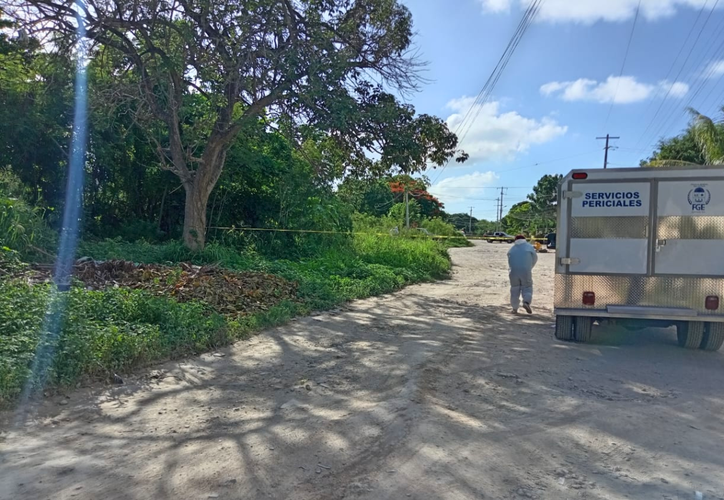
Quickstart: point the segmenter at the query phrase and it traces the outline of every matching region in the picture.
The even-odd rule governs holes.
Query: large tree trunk
[[[221,174],[229,146],[228,142],[214,137],[209,142],[202,157],[200,166],[189,182],[184,183],[186,194],[183,235],[184,244],[190,249],[196,251],[204,250],[206,236],[207,207],[209,198]]]
[[[198,182],[193,182],[185,186],[186,196],[184,215],[183,240],[185,245],[190,249],[196,251],[202,250],[205,246],[207,205],[211,189],[206,189]]]

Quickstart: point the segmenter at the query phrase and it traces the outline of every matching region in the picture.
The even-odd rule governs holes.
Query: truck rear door
[[[657,189],[655,248],[653,273],[657,275],[724,276],[724,180],[663,180],[658,182]]]
[[[603,274],[647,274],[649,261],[649,247],[651,204],[650,197],[652,183],[648,181],[614,182],[580,181],[572,181],[570,189],[570,212],[567,255],[571,257],[568,273]]]

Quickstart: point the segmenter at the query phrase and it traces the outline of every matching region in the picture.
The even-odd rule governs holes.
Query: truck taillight
[[[582,301],[583,304],[589,306],[593,306],[595,303],[595,293],[593,292],[583,292]]]
[[[708,310],[717,310],[719,307],[719,297],[717,296],[707,296],[705,302],[705,308]]]
[[[576,180],[582,180],[587,179],[588,175],[587,173],[583,172],[576,172],[572,174],[572,178]]]

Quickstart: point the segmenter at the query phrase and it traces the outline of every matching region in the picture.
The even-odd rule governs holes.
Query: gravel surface
[[[553,338],[552,294],[554,254],[541,254],[535,277],[534,315],[509,313],[505,254],[509,245],[481,243],[472,248],[451,250],[455,269],[451,280],[409,287],[396,294],[356,302],[340,310],[300,319],[213,354],[155,367],[146,373],[125,378],[125,384],[114,388],[90,387],[47,399],[20,422],[18,413],[0,415],[0,499],[61,499],[368,499],[665,499],[724,498],[724,355],[677,348],[674,331],[651,329],[640,332],[596,331],[591,345],[560,343]]]

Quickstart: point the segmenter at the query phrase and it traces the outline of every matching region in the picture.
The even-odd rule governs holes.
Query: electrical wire
[[[483,89],[479,95],[476,105],[471,108],[474,112],[473,118],[467,122],[467,129],[461,129],[460,143],[462,143],[476,120],[481,110],[483,104],[487,101],[518,46],[523,36],[532,22],[540,8],[541,0],[532,0],[522,19],[514,36],[509,43],[496,69],[499,67],[499,71],[494,71],[491,75],[489,87]]]
[[[724,81],[724,71],[721,75],[717,80],[714,85],[712,85],[709,91],[702,101],[703,109],[709,109],[707,104],[711,101],[709,100],[713,93],[716,89],[720,88],[720,84]],[[714,101],[715,105],[720,102],[721,97]],[[714,68],[711,68],[713,76]]]
[[[658,107],[656,112],[646,128],[636,143],[636,148],[640,144],[642,139],[647,136],[647,134],[662,109],[674,86],[678,81],[692,54],[706,26],[712,15],[715,8],[720,0],[716,0],[715,4],[711,9],[699,31],[682,65],[677,73]],[[663,126],[663,124],[657,128],[652,137],[654,139],[648,139],[643,146],[643,150],[658,136]],[[707,0],[698,15],[694,25],[692,27],[692,31],[707,4],[708,4],[708,0]],[[661,120],[663,123],[665,120]]]
[[[454,132],[458,137],[458,144],[462,144],[465,137],[479,114],[483,104],[488,100],[500,77],[507,66],[520,41],[537,14],[543,1],[544,0],[531,0],[518,25],[513,35],[509,41],[504,51],[490,75],[462,119],[455,128]],[[449,161],[442,168],[435,178],[432,183],[433,184],[439,179],[449,164]]]
[[[639,0],[636,10],[631,30],[626,47],[623,60],[616,85],[615,92],[607,113],[603,128],[602,129],[605,134],[608,123],[617,95],[620,83],[625,67],[632,41],[640,11],[641,1],[643,0]]]
[[[707,75],[712,69],[702,75],[701,69],[706,65],[713,46],[710,42],[720,32],[717,27],[714,31],[714,35],[706,42],[709,49],[697,60],[699,61],[693,65],[697,67],[697,71],[692,71],[689,79],[696,77],[701,77],[694,91],[690,87],[689,96],[685,104],[680,107],[675,105],[671,107],[664,118],[660,121],[661,123],[654,134],[644,146],[646,148],[660,136],[670,129],[675,122],[676,118],[686,113],[701,90],[706,83],[707,79]],[[700,34],[702,33],[712,15],[720,0],[716,0],[709,13],[701,30]],[[723,40],[717,51],[724,46]]]
[[[706,53],[702,59],[708,66],[705,72],[700,76],[696,91],[691,94],[690,101],[693,101],[712,79],[717,68],[716,65],[712,64],[711,57],[721,53],[721,52],[724,47],[724,38],[717,47],[715,44],[715,39],[721,32],[724,25],[724,15],[722,18],[717,26],[714,30],[714,32],[705,45],[710,48]],[[704,100],[705,101],[711,93],[711,91]],[[718,87],[715,84],[712,89]]]
[[[599,153],[599,149],[596,150],[577,154],[555,159],[553,159],[535,163],[534,164],[508,169],[504,169],[493,171],[494,173],[498,173],[509,172],[524,169],[531,168],[545,164],[553,163],[573,158],[589,155],[595,153]]]

